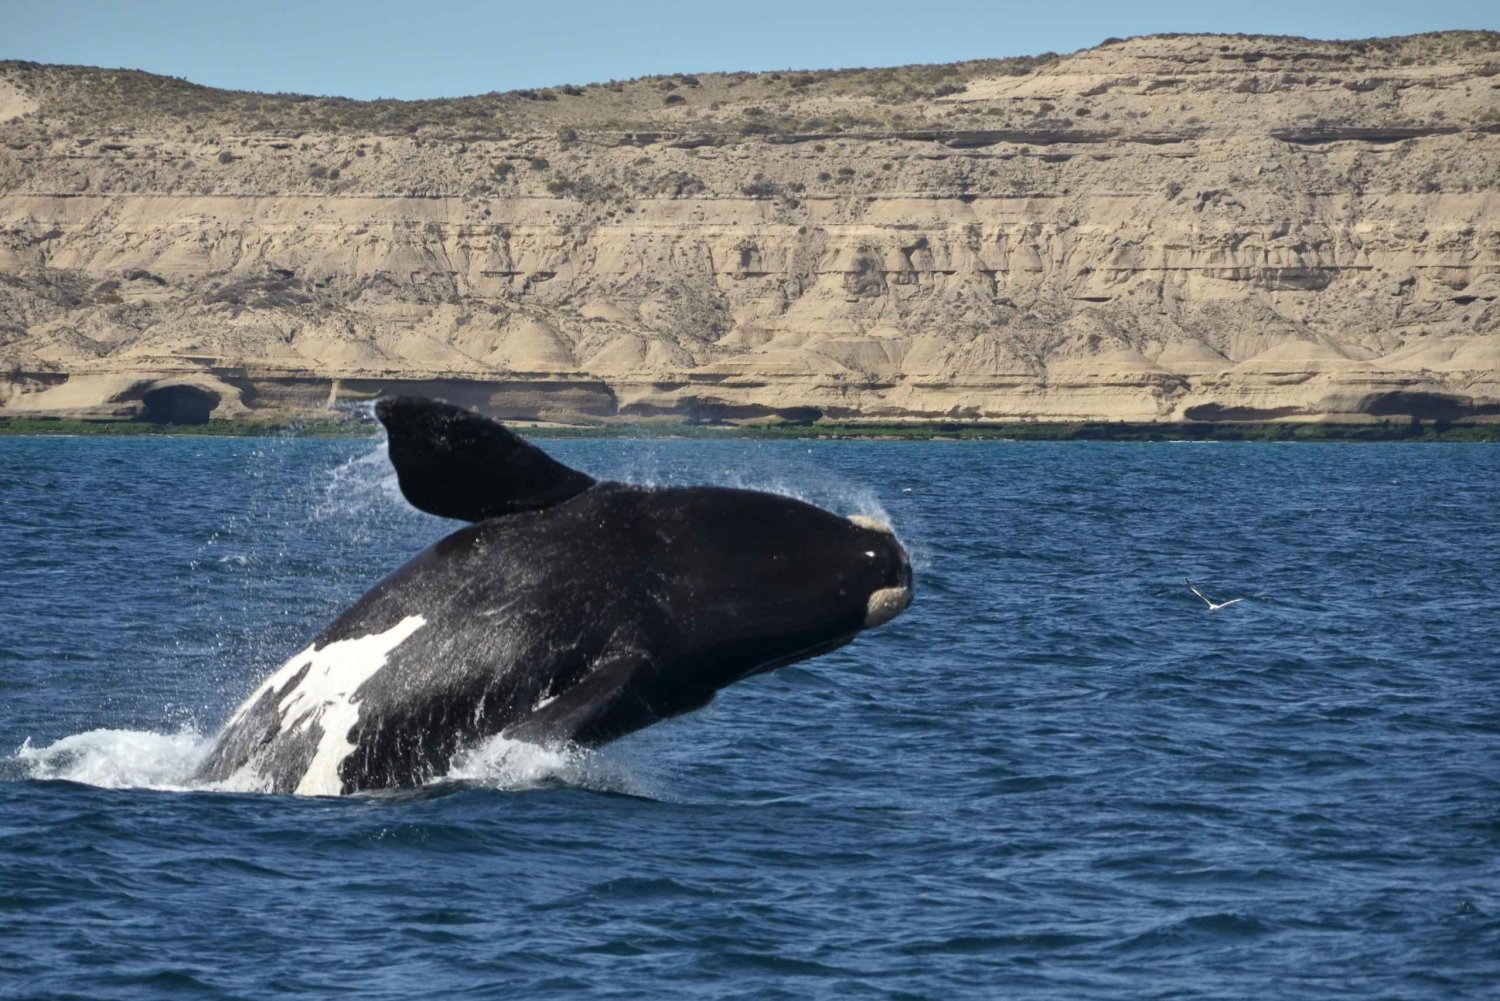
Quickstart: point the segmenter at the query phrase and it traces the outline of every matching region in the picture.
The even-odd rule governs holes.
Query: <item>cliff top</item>
[[[1345,42],[1247,35],[1160,35],[1111,40],[1076,53],[870,69],[680,74],[431,100],[370,100],[223,90],[135,70],[0,62],[0,122],[57,135],[121,132],[266,134],[345,133],[451,139],[497,139],[516,134],[635,132],[782,137],[850,132],[1042,130],[1112,134],[1160,129],[1203,134],[1243,128],[1245,102],[1257,105],[1261,125],[1314,128],[1335,120],[1342,129],[1391,122],[1392,112],[1405,112],[1414,123],[1469,127],[1500,122],[1500,32],[1451,31]],[[1297,90],[1297,106],[1278,111],[1276,93]],[[1460,76],[1476,82],[1463,100],[1448,85]],[[1441,107],[1420,97],[1446,87]]]

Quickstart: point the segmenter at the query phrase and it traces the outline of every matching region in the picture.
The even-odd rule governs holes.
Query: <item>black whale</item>
[[[328,795],[415,785],[444,773],[456,750],[497,733],[533,742],[596,745],[707,704],[717,691],[742,678],[831,650],[900,613],[911,600],[911,570],[905,552],[887,528],[863,519],[847,519],[787,497],[743,490],[703,487],[653,489],[595,480],[559,464],[497,424],[451,406],[399,398],[377,406],[403,493],[414,506],[434,514],[477,522],[446,536],[378,584],[255,691],[237,711],[198,770],[199,780],[241,788]]]

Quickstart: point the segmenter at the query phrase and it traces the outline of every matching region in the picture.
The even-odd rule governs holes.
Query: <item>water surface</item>
[[[1260,445],[554,440],[547,450],[593,474],[660,483],[719,482],[763,487],[891,520],[914,554],[919,596],[907,615],[831,655],[734,686],[707,709],[585,756],[483,746],[449,779],[421,791],[333,800],[203,792],[185,782],[206,739],[252,687],[378,578],[454,525],[407,510],[370,441],[7,438],[0,449],[0,997],[721,997],[1494,997],[1500,965],[1500,448],[1457,445]],[[1182,585],[1187,576],[1213,597],[1247,599],[1212,616]]]

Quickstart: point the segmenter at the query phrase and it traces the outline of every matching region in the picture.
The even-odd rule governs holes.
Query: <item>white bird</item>
[[[1210,613],[1217,611],[1235,603],[1243,600],[1243,598],[1235,598],[1220,603],[1216,603],[1211,600],[1200,591],[1187,580],[1185,579],[1185,583],[1193,593],[1203,600],[1208,607]]]

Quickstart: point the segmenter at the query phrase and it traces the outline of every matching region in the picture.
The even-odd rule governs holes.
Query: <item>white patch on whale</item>
[[[248,698],[228,724],[233,727],[266,693],[281,688],[306,669],[300,681],[283,694],[278,705],[281,735],[293,730],[308,731],[316,722],[323,734],[315,754],[294,792],[299,795],[339,795],[343,789],[338,767],[356,747],[347,737],[359,718],[359,704],[353,696],[361,685],[384,667],[391,652],[427,623],[423,615],[408,616],[385,632],[331,643],[320,649],[310,646],[292,657]]]

